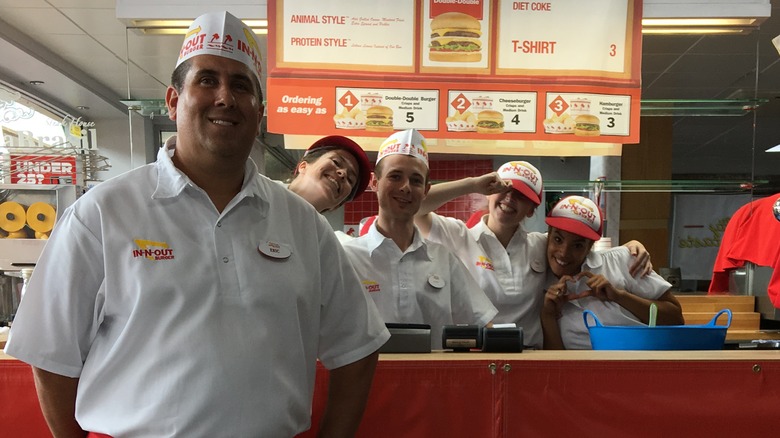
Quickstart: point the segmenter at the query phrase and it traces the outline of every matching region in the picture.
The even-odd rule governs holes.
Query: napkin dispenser
[[[379,349],[379,353],[431,353],[431,329],[429,324],[385,323],[391,335],[387,342]]]

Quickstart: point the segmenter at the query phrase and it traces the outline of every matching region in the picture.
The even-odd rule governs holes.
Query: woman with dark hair
[[[363,149],[354,141],[346,137],[334,135],[321,138],[310,146],[295,168],[293,178],[288,188],[292,191],[305,199],[321,213],[333,210],[363,193],[369,182],[371,170],[370,163]]]
[[[628,248],[622,247],[608,251],[591,251],[595,241],[601,238],[603,222],[599,209],[592,200],[579,196],[570,196],[560,200],[547,216],[546,221],[549,227],[547,241],[548,286],[545,292],[541,321],[545,349],[591,349],[589,333],[583,321],[583,311],[587,309],[593,312],[604,325],[619,326],[648,324],[651,304],[657,305],[657,324],[662,325],[682,325],[684,321],[680,304],[670,291],[671,285],[652,270],[647,276],[632,276],[629,272],[630,254]]]

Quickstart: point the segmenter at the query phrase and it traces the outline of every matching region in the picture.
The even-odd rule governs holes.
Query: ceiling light
[[[45,84],[45,82],[40,80],[33,80],[29,81],[29,83],[30,85],[37,86]]]
[[[766,150],[765,152],[780,152],[780,144]]]
[[[753,28],[711,28],[703,27],[699,28],[681,27],[659,27],[655,28],[651,27],[652,28],[643,28],[642,33],[646,35],[656,35],[661,34],[665,35],[674,34],[747,34],[752,32]]]
[[[181,35],[185,34],[193,20],[174,19],[160,20],[146,19],[138,20],[131,20],[128,29],[135,29],[140,31],[145,34],[154,35]],[[241,20],[252,29],[255,34],[263,35],[267,34],[268,20],[248,20]]]
[[[80,105],[75,108],[79,110],[85,111],[90,109],[90,107],[82,105]]]
[[[770,0],[710,0],[706,1],[696,0],[643,0],[642,34],[747,34],[757,29],[771,14],[772,8]]]
[[[642,20],[642,34],[747,34],[758,27],[759,21],[755,18],[646,18]]]
[[[647,18],[642,20],[643,27],[667,27],[671,26],[692,27],[724,27],[728,26],[743,27],[750,27],[757,26],[757,19],[753,18],[668,18],[664,19],[652,18]]]

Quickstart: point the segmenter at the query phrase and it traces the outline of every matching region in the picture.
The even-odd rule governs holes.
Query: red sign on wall
[[[76,157],[53,155],[55,156],[37,155],[10,155],[11,169],[11,184],[75,184],[77,180],[76,161]]]

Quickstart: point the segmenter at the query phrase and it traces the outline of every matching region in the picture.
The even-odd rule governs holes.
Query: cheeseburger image
[[[477,62],[482,59],[481,48],[481,26],[480,21],[469,15],[457,12],[446,12],[433,18],[430,24],[431,28],[431,39],[429,57],[430,61],[453,62]]]
[[[576,116],[574,120],[575,124],[574,129],[574,134],[580,136],[600,136],[600,121],[598,117],[587,114]]]
[[[477,116],[476,130],[478,133],[493,134],[499,134],[504,132],[504,125],[503,114],[500,112],[492,110],[484,110],[479,112]]]
[[[366,131],[385,132],[389,132],[393,131],[393,110],[388,107],[379,105],[369,107],[366,111],[365,122],[365,127]]]

